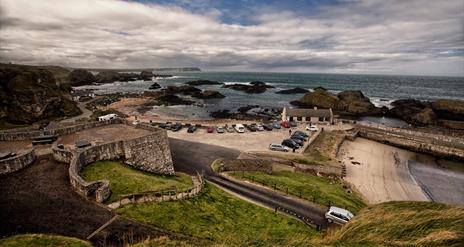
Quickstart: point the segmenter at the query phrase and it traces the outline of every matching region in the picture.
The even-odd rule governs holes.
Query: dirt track
[[[68,178],[68,165],[56,162],[49,158],[40,158],[34,165],[9,175],[0,177],[0,237],[23,233],[51,233],[84,239],[113,217],[114,213],[82,197],[72,190]],[[162,232],[147,226],[120,217],[102,231],[89,240],[95,244],[102,246],[106,244],[120,246],[130,240],[136,241],[145,239],[149,236],[164,235]]]

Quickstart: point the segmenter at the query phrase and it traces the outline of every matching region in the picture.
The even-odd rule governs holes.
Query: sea
[[[412,98],[421,100],[432,101],[438,99],[449,99],[464,100],[464,77],[424,76],[375,75],[304,73],[279,73],[245,72],[203,72],[168,72],[174,77],[164,78],[154,78],[150,81],[117,82],[109,84],[92,85],[77,87],[81,89],[93,89],[97,94],[122,93],[141,93],[147,90],[153,82],[157,82],[163,87],[171,85],[180,85],[186,82],[199,79],[217,81],[227,84],[242,83],[246,84],[252,81],[261,81],[275,87],[261,94],[249,94],[239,91],[223,88],[219,85],[198,86],[198,88],[216,90],[227,96],[222,99],[201,100],[188,98],[195,101],[195,105],[185,106],[164,106],[156,107],[149,113],[166,115],[176,118],[210,119],[210,112],[225,109],[233,111],[240,107],[250,105],[258,105],[265,108],[290,106],[289,102],[301,98],[304,94],[276,94],[277,91],[299,87],[311,90],[317,87],[323,87],[334,93],[338,93],[345,90],[360,90],[377,106],[384,106],[391,107],[391,103],[395,100]],[[376,122],[376,118],[369,119]]]

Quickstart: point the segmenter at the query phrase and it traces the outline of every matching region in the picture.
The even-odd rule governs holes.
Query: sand
[[[362,193],[369,203],[377,203],[389,201],[401,201],[405,200],[416,201],[429,201],[427,197],[411,175],[408,168],[408,160],[413,159],[416,154],[411,152],[362,138],[358,138],[354,141],[345,141],[342,146],[339,154],[344,163],[346,164],[347,172],[346,180],[351,183]],[[353,164],[353,162],[358,162],[361,164]]]

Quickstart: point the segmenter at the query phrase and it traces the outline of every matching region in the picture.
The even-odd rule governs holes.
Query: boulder
[[[201,99],[207,99],[220,98],[224,98],[225,96],[219,92],[218,91],[210,90],[205,90],[201,92],[199,92],[192,94],[192,98],[193,97]]]
[[[274,88],[273,86],[267,85],[263,82],[258,81],[254,81],[247,84],[235,84],[225,85],[222,87],[232,89],[234,90],[243,91],[250,94],[254,94],[263,93],[269,88]]]
[[[170,94],[176,94],[181,93],[185,95],[192,95],[197,93],[201,93],[201,90],[195,87],[188,85],[182,85],[178,86],[168,86],[167,88],[167,92]]]
[[[420,125],[431,125],[435,124],[437,119],[435,114],[433,110],[432,109],[427,107],[428,108],[425,108],[418,113],[412,116],[411,119],[413,123]]]
[[[196,80],[194,81],[190,81],[185,83],[185,84],[193,86],[208,85],[222,85],[224,84],[216,81],[204,80]]]
[[[99,72],[96,76],[96,81],[99,83],[112,83],[119,80],[120,77],[118,72],[113,71],[101,71],[103,72]]]
[[[155,75],[151,72],[153,71],[142,71],[139,76],[138,75],[139,80],[147,81],[151,81],[154,76]]]
[[[0,64],[0,121],[18,124],[30,124],[39,121],[48,121],[58,118],[75,116],[81,113],[76,104],[69,99],[70,97],[67,92],[57,85],[54,75],[50,71],[31,66],[8,64]]]
[[[390,117],[398,118],[410,123],[414,122],[411,117],[419,113],[426,108],[430,106],[430,104],[428,103],[413,99],[400,99],[402,100],[397,100],[393,102],[392,103],[393,108],[388,111],[387,115],[392,116]]]
[[[362,92],[361,91],[357,91],[347,90],[349,91],[344,91],[338,94],[338,98],[344,102],[345,106],[345,111],[351,114],[358,115],[365,115],[372,114],[376,109],[375,105],[371,103],[370,99],[364,96]]]
[[[68,74],[68,79],[69,83],[73,86],[77,86],[88,85],[93,83],[96,82],[96,79],[94,75],[88,71],[83,69],[77,69]]]
[[[161,86],[157,83],[156,82],[152,84],[149,88],[151,90],[155,90],[161,88]]]
[[[300,107],[307,108],[311,108],[315,107],[322,108],[331,108],[335,111],[341,111],[345,109],[345,104],[335,95],[327,91],[323,90],[316,90],[312,92],[307,92],[300,100],[296,101],[292,101],[291,103]]]
[[[284,90],[282,90],[275,93],[277,94],[301,94],[309,92],[307,89],[305,89],[297,87],[297,88],[290,89]]]
[[[437,100],[433,102],[432,102],[431,106],[434,111],[439,118],[449,120],[460,121],[464,121],[464,101],[458,100],[447,100],[443,99],[441,100]]]

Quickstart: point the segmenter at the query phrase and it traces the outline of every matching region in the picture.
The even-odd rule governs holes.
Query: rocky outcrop
[[[439,118],[449,120],[460,121],[464,121],[464,101],[454,100],[447,100],[441,99],[443,100],[437,100],[433,102],[432,102],[431,106],[433,110],[437,115]]]
[[[313,92],[309,92],[304,95],[301,99],[296,101],[292,101],[291,104],[301,107],[310,108],[316,107],[321,108],[331,108],[337,113],[360,116],[377,114],[381,113],[382,109],[377,108],[372,104],[370,100],[359,91],[344,91],[336,95],[322,88],[316,88]]]
[[[282,90],[275,93],[277,94],[301,94],[309,92],[307,89],[305,89],[297,87],[297,88]]]
[[[149,88],[151,90],[155,90],[161,88],[161,86],[157,83],[156,82],[152,84]]]
[[[75,69],[77,70],[73,70],[68,76],[69,83],[73,86],[77,86],[88,85],[93,83],[96,82],[96,79],[94,75],[88,71],[83,69]]]
[[[122,81],[120,82],[131,81],[135,81],[139,79],[139,75],[138,75],[134,73],[119,73],[115,71],[101,71],[103,72],[99,72],[96,76],[96,79],[97,83],[112,83],[116,81]]]
[[[201,99],[209,99],[220,98],[224,98],[225,96],[219,92],[214,90],[206,90],[192,94],[192,98],[193,97]]]
[[[169,94],[176,94],[181,93],[185,95],[192,95],[196,93],[201,93],[201,90],[192,86],[188,85],[182,85],[178,86],[168,86],[167,89],[166,89]]]
[[[21,124],[28,124],[43,120],[47,121],[58,118],[75,116],[81,113],[75,103],[70,100],[67,92],[57,85],[54,75],[50,71],[31,66],[16,65],[8,64],[0,64],[0,121]]]
[[[196,80],[194,81],[190,81],[185,83],[185,84],[193,86],[210,85],[222,85],[224,84],[216,81],[204,80]]]
[[[416,114],[411,117],[411,121],[416,124],[421,125],[432,125],[436,123],[437,118],[434,112],[431,108],[425,108]]]
[[[145,81],[151,81],[154,76],[154,74],[150,71],[142,71],[139,76],[139,79]]]
[[[191,105],[195,102],[185,99],[184,99],[176,95],[169,93],[165,90],[161,90],[163,91],[144,91],[143,96],[152,98],[153,100],[150,104],[146,104],[146,106],[150,106],[159,105],[157,106],[164,105],[170,106],[173,105]]]
[[[263,82],[259,81],[253,81],[248,84],[233,84],[225,85],[222,87],[232,89],[234,90],[243,91],[250,94],[254,94],[263,93],[269,88],[274,88],[274,87]]]

